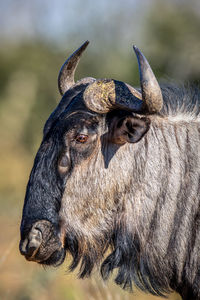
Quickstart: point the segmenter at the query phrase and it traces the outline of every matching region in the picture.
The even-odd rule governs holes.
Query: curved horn
[[[139,92],[129,85],[123,82],[115,80],[109,79],[99,79],[94,82],[88,86],[85,90],[83,95],[84,101],[86,105],[89,109],[98,113],[106,113],[114,109],[121,109],[138,112],[143,110],[145,104],[142,100],[142,96]]]
[[[70,56],[63,65],[60,70],[58,78],[58,87],[61,95],[65,95],[63,94],[75,83],[74,80],[74,74],[78,64],[81,56],[84,51],[88,45],[90,41],[86,41],[85,43]]]
[[[132,46],[136,54],[138,62],[140,75],[140,82],[142,93],[142,98],[144,101],[146,105],[148,112],[152,113],[159,112],[162,108],[163,104],[163,100],[162,93],[160,87],[152,70],[146,58],[136,46]]]
[[[145,57],[135,45],[134,48],[137,58],[139,67],[140,77],[140,82],[141,86],[142,94],[128,84],[116,80],[108,79],[101,79],[97,80],[91,84],[85,89],[83,97],[86,105],[90,110],[100,113],[106,113],[116,108],[138,112],[146,111],[149,113],[153,113],[158,112],[162,109],[163,103],[162,93],[158,83],[152,70],[148,62]]]

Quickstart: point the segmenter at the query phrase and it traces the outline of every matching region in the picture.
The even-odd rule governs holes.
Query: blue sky
[[[19,43],[23,40],[32,40],[35,38],[39,38],[48,42],[54,42],[57,46],[62,48],[66,43],[70,43],[71,47],[74,48],[82,42],[88,39],[95,44],[99,52],[98,46],[103,51],[106,45],[110,43],[119,43],[115,46],[122,49],[134,43],[141,45],[144,38],[145,23],[147,18],[151,11],[153,4],[156,5],[157,2],[178,3],[182,5],[185,3],[197,12],[200,11],[200,1],[198,0],[111,0],[102,0],[98,1],[92,0],[0,0],[0,31],[1,45],[5,40],[14,43]]]
[[[112,39],[112,35],[121,35],[122,41],[132,35],[129,30],[132,25],[137,33],[141,22],[143,13],[149,6],[152,1],[145,0],[141,1],[137,0],[119,0],[109,1],[103,0],[99,1],[91,0],[36,0],[32,1],[18,0],[0,0],[0,35],[5,38],[10,39],[15,42],[25,38],[28,39],[38,36],[48,40],[65,40],[82,35],[83,39],[98,38],[98,35],[103,35],[107,40]]]

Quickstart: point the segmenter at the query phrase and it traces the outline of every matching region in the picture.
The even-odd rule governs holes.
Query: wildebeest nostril
[[[19,248],[22,255],[25,255],[26,253],[26,247],[28,243],[28,239],[26,238],[25,240],[20,242],[20,244]]]
[[[30,232],[27,238],[23,241],[21,241],[20,246],[20,250],[21,254],[26,256],[26,258],[30,258],[34,256],[39,248],[42,242],[42,234],[40,230],[36,228],[33,228]]]

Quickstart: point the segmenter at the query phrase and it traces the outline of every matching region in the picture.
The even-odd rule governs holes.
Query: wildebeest
[[[62,99],[45,124],[43,139],[37,154],[27,187],[21,226],[20,250],[27,260],[35,261],[41,264],[58,266],[63,263],[67,250],[73,257],[70,269],[74,269],[79,265],[81,278],[90,275],[93,267],[101,265],[101,274],[104,279],[108,278],[114,269],[118,269],[115,282],[125,288],[131,288],[132,282],[142,290],[161,296],[175,290],[185,299],[200,299],[200,209],[199,205],[200,175],[200,93],[197,88],[177,87],[171,84],[160,87],[147,60],[138,48],[134,47],[139,66],[141,89],[136,89],[123,82],[111,79],[96,79],[88,77],[74,83],[74,73],[82,53],[89,43],[85,43],[71,55],[62,67],[59,74],[58,83]]]

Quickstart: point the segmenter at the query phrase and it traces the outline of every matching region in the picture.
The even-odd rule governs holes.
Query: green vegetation
[[[20,255],[18,250],[19,228],[25,188],[36,151],[41,140],[44,122],[55,107],[60,98],[57,88],[57,77],[59,69],[67,57],[74,49],[73,39],[69,37],[69,42],[60,50],[54,42],[43,41],[39,37],[32,40],[23,40],[15,44],[5,38],[1,40],[0,53],[0,118],[1,122],[0,131],[1,140],[0,153],[0,190],[0,229],[0,299],[5,300],[58,300],[77,300],[94,299],[98,300],[127,299],[160,299],[136,291],[132,294],[123,291],[110,282],[108,286],[103,284],[100,279],[96,277],[83,281],[76,279],[75,275],[66,275],[66,262],[60,270],[44,269],[34,263],[28,263]],[[200,40],[199,36],[200,18],[193,5],[182,4],[178,1],[153,1],[146,11],[138,44],[149,60],[159,78],[168,78],[191,83],[199,83],[200,73]],[[132,39],[128,41],[126,45],[120,43],[121,28],[128,12],[124,9],[115,12],[112,16],[112,31],[109,27],[104,40],[102,34],[98,34],[98,28],[97,23],[92,32],[93,41],[91,45],[84,54],[76,74],[77,78],[88,76],[100,78],[109,77],[125,81],[134,85],[139,85],[136,57],[131,49]],[[130,19],[130,26],[125,31],[134,32],[137,20]],[[84,40],[81,34],[75,35],[78,47]],[[169,299],[179,299],[178,295],[172,295]],[[108,35],[114,30],[114,35]],[[88,20],[88,33],[90,24]]]

